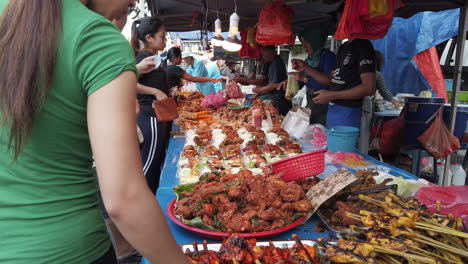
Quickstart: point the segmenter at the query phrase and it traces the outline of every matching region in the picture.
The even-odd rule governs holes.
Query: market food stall
[[[270,127],[269,116],[272,124],[280,124],[282,118],[272,113],[257,100],[252,106],[262,108],[262,126],[259,130],[253,124],[254,115],[251,108],[243,109],[241,113],[226,106],[211,110],[201,107],[203,97],[197,93],[183,95],[180,111],[180,132],[171,139],[165,164],[156,198],[164,209],[172,232],[177,242],[183,245],[198,241],[201,250],[204,239],[210,248],[220,247],[218,240],[227,238],[232,233],[238,233],[244,239],[255,238],[259,240],[273,239],[277,242],[289,240],[295,235],[304,240],[330,236],[335,237],[344,237],[348,232],[349,224],[358,225],[359,221],[356,215],[348,219],[346,213],[352,210],[358,215],[361,209],[376,210],[375,205],[359,199],[359,194],[369,193],[382,196],[393,190],[403,197],[411,197],[420,188],[424,186],[417,178],[404,171],[366,156],[350,153],[335,154],[322,152],[324,167],[318,178],[314,177],[290,183],[274,176],[271,164],[286,159],[301,156],[300,152],[316,149],[308,140],[295,140],[279,127]],[[299,213],[295,218],[267,221],[262,218],[270,219],[267,213],[269,206],[260,213],[255,205],[249,222],[242,222],[243,217],[221,226],[222,220],[216,217],[224,212],[221,205],[233,203],[234,207],[245,215],[250,212],[241,209],[252,205],[260,191],[267,191],[273,180],[281,186],[289,186],[300,193],[293,201],[304,204],[306,210],[312,209],[307,203],[307,195],[313,187],[334,176],[340,178],[356,177],[337,194],[318,210],[316,215],[304,222],[307,213],[303,211],[292,211],[292,215]],[[250,193],[253,183],[244,183],[257,178],[263,179],[258,184],[257,191]],[[222,202],[213,209],[216,200],[230,199]],[[282,204],[292,204],[285,199],[276,201]],[[197,210],[207,212],[196,217]],[[288,155],[287,146],[294,146]],[[267,225],[257,226],[258,221]],[[188,249],[194,251],[193,245]],[[239,193],[243,187],[247,189]],[[150,263],[144,259],[142,263]],[[277,197],[282,197],[280,191]],[[220,181],[226,185],[219,185]]]
[[[293,139],[282,127],[283,118],[260,102],[254,101],[252,107],[241,106],[237,107],[218,106],[209,108],[202,107],[203,97],[197,94],[187,94],[182,97],[178,124],[182,132],[171,139],[165,165],[156,197],[164,210],[175,239],[183,248],[192,263],[269,263],[278,263],[266,256],[274,256],[283,260],[296,258],[297,262],[283,263],[326,263],[322,257],[337,263],[407,263],[464,263],[468,257],[467,233],[459,212],[454,215],[442,215],[441,207],[422,198],[420,189],[431,191],[429,184],[404,171],[366,156],[355,153],[322,153],[307,140]],[[275,164],[308,155],[310,150],[323,154],[323,169],[318,173],[310,173],[307,180],[291,181],[275,171]],[[409,5],[400,13],[406,15],[415,11],[414,6]],[[347,238],[342,240],[317,238],[326,236]],[[274,239],[271,243],[261,243],[256,240]],[[293,171],[301,164],[297,163],[289,169]],[[269,193],[278,199],[269,200]],[[254,119],[261,115],[260,122]],[[421,201],[413,199],[415,194]],[[293,238],[295,242],[284,242]],[[225,239],[223,243],[215,240]]]

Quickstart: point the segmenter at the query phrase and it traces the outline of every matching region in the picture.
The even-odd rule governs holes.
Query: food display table
[[[188,244],[196,241],[202,243],[205,239],[182,228],[173,223],[167,216],[167,206],[176,196],[172,187],[179,184],[179,180],[176,176],[178,167],[178,161],[185,143],[185,138],[181,137],[173,137],[170,141],[164,168],[161,175],[159,188],[156,195],[156,198],[164,211],[170,228],[178,244]],[[326,237],[330,234],[326,232],[321,233],[316,231],[316,224],[320,221],[315,215],[305,223],[295,228],[278,236],[273,238],[273,240],[291,240],[292,234],[296,234],[301,238],[317,239],[319,237]],[[365,156],[366,160],[373,165],[384,167],[389,171],[388,173],[394,176],[401,176],[408,179],[418,179],[407,172],[376,160],[368,156]],[[324,173],[319,177],[326,177],[340,168],[344,167],[352,171],[356,171],[352,167],[348,167],[341,165],[327,164]],[[314,149],[308,141],[302,140],[297,141],[302,147],[304,151],[309,151]],[[143,259],[141,264],[150,264],[149,260]]]

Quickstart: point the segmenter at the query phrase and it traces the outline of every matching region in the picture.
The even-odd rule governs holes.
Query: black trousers
[[[141,156],[143,164],[143,169],[148,185],[154,194],[155,194],[159,186],[160,175],[163,167],[169,140],[172,122],[158,122],[156,117],[140,112],[137,119],[137,123],[144,137],[144,141],[140,146]]]
[[[91,263],[92,264],[117,264],[117,261],[115,252],[113,247],[111,246],[109,250],[102,256],[96,260]]]

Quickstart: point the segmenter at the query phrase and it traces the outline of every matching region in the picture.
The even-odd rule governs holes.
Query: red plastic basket
[[[293,181],[310,177],[318,175],[322,173],[325,169],[325,155],[326,149],[318,150],[305,153],[281,160],[270,164],[275,174],[284,173],[282,177],[284,181]]]

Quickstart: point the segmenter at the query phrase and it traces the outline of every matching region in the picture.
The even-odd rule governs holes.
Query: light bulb
[[[230,22],[229,35],[230,37],[237,36],[238,32],[239,23],[240,19],[237,13],[233,13],[230,17]]]

